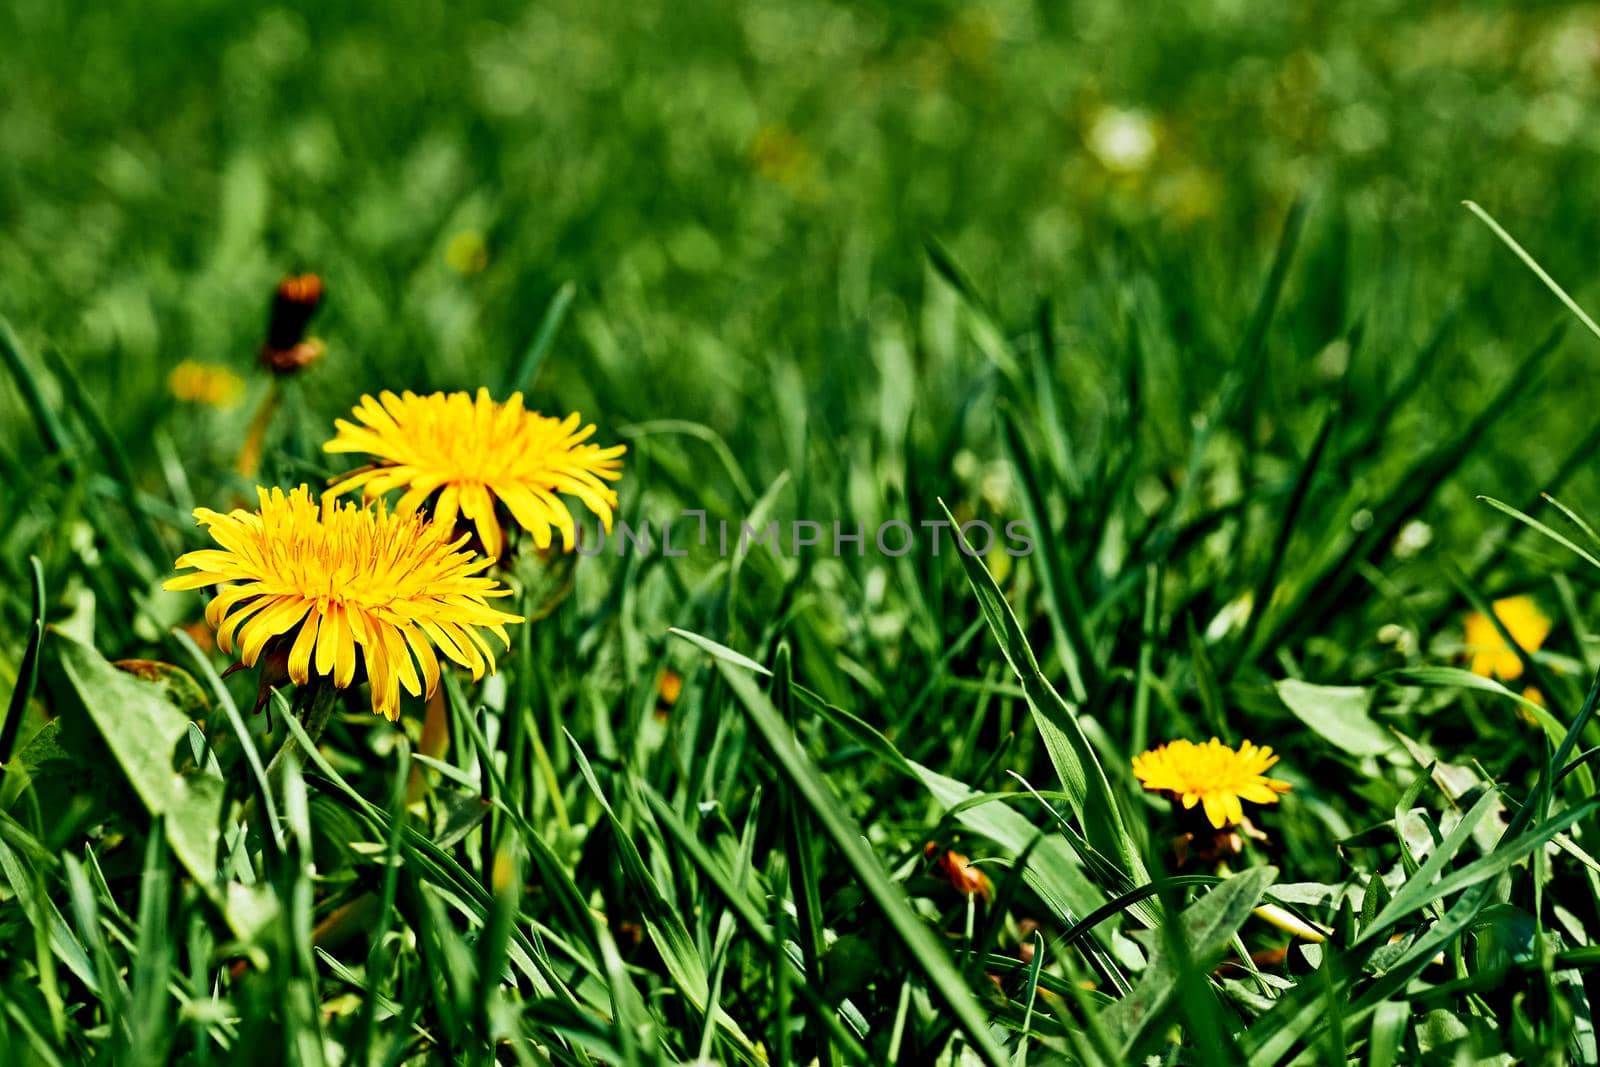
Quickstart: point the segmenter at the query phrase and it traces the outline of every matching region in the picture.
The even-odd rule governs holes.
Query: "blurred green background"
[[[1362,317],[1372,359],[1415,342],[1448,303],[1473,308],[1439,381],[1469,387],[1496,365],[1512,333],[1553,317],[1550,305],[1457,205],[1477,197],[1582,295],[1592,259],[1600,16],[1591,5],[1532,4],[986,3],[443,4],[261,6],[218,3],[70,5],[14,0],[0,14],[9,49],[0,70],[0,307],[29,342],[63,351],[121,428],[166,423],[165,370],[187,358],[250,369],[270,285],[291,268],[324,273],[333,294],[317,330],[331,345],[314,393],[330,411],[379,386],[461,386],[496,380],[526,345],[553,291],[571,279],[581,294],[545,383],[560,402],[610,417],[701,419],[737,441],[757,443],[773,386],[801,387],[823,426],[842,431],[872,336],[918,333],[928,238],[946,243],[1007,321],[1025,326],[1035,300],[1049,294],[1084,333],[1137,307],[1170,323],[1171,372],[1205,383],[1232,345],[1289,202],[1311,199],[1313,256],[1296,273],[1275,364],[1292,391],[1329,338]],[[228,452],[240,418],[183,444]],[[2,436],[9,451],[28,448],[8,396]],[[769,374],[775,360],[799,367],[804,381]]]

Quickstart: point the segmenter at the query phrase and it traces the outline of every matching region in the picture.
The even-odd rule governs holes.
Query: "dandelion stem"
[[[281,384],[274,378],[267,393],[252,419],[236,461],[236,468],[239,474],[247,478],[254,477],[259,471],[266,433],[282,397]]]
[[[331,717],[336,701],[337,690],[330,680],[314,676],[307,685],[300,687],[295,703],[295,712],[309,740],[314,744],[318,741]],[[276,751],[265,772],[269,783],[276,782],[276,776],[280,773],[285,751],[290,747],[288,738]]]

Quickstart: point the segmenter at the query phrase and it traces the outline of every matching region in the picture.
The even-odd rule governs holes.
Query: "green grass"
[[[0,87],[0,819],[0,1061],[22,1063],[1032,1064],[1595,1062],[1600,933],[1595,782],[1599,513],[1594,243],[1600,21],[1584,6],[1200,3],[1161,13],[1118,3],[590,5],[538,5],[6,5]],[[300,269],[325,276],[324,359],[288,385],[268,431],[261,484],[314,483],[345,467],[319,447],[364,391],[523,387],[543,411],[579,410],[628,448],[621,515],[635,525],[702,508],[713,521],[1029,521],[1039,551],[977,563],[948,538],[900,557],[821,551],[541,559],[526,543],[506,570],[526,624],[488,682],[450,675],[431,719],[417,700],[391,725],[351,690],[313,743],[286,689],[253,714],[257,680],[196,643],[202,598],[160,590],[178,554],[203,543],[189,513],[249,498],[234,461],[270,381],[255,365],[272,284]],[[1228,870],[1179,854],[1173,805],[1138,789],[1129,757],[1164,740],[1216,736],[1273,745],[1292,786]],[[1554,628],[1505,685],[1466,671],[1462,617],[1515,593],[1533,597]],[[228,365],[247,385],[232,408],[176,402],[166,379],[182,359]],[[957,893],[935,859],[946,848],[974,859],[993,884],[988,898]],[[1321,945],[1293,938],[1255,912],[1265,903],[1330,931]],[[1151,155],[1119,163],[1108,140],[1145,129]]]

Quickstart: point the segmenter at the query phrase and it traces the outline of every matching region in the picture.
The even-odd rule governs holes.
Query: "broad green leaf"
[[[164,662],[140,659],[116,660],[112,665],[121,671],[156,685],[166,700],[190,722],[203,724],[211,708],[205,692],[193,676],[181,668]]]
[[[17,795],[36,777],[47,768],[61,768],[75,773],[81,778],[88,778],[87,773],[72,764],[71,754],[60,743],[61,723],[60,719],[52,719],[33,733],[5,765],[4,785],[0,789],[0,809],[8,808]]]
[[[1275,867],[1253,867],[1224,880],[1178,915],[1178,931],[1188,949],[1189,963],[1196,973],[1205,974],[1222,958],[1236,935],[1278,873]],[[1181,977],[1177,963],[1164,943],[1155,950],[1147,970],[1132,992],[1106,1011],[1101,1021],[1120,1043],[1130,1063],[1137,1048],[1162,1020],[1168,1008],[1174,1004]]]
[[[1304,723],[1320,736],[1341,750],[1355,756],[1378,755],[1395,747],[1394,737],[1369,716],[1370,691],[1363,687],[1318,685],[1295,679],[1286,679],[1276,683],[1276,690],[1283,703]]]
[[[90,991],[98,994],[102,991],[87,951],[74,934],[52,900],[35,892],[40,883],[36,878],[36,872],[25,866],[22,859],[0,838],[0,876],[9,886],[24,914],[31,922],[43,920],[51,951]]]
[[[187,732],[191,720],[172,704],[160,685],[116,668],[88,645],[58,633],[52,645],[63,680],[64,716],[80,715],[101,740],[151,816],[161,816],[166,838],[176,857],[208,893],[216,879],[216,861],[224,783],[218,778],[202,773],[180,774],[173,769],[175,749]]]

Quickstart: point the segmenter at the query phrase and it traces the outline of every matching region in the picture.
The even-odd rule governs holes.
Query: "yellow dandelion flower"
[[[488,265],[489,258],[487,245],[481,233],[469,230],[455,234],[446,245],[444,256],[447,264],[454,271],[461,274],[474,274],[482,272]]]
[[[288,643],[287,670],[292,681],[305,685],[314,674],[344,689],[354,682],[358,661],[364,664],[375,710],[392,720],[398,717],[400,687],[414,695],[433,695],[439,686],[440,666],[434,647],[479,678],[494,668],[494,655],[479,629],[487,629],[509,647],[504,625],[522,619],[490,607],[488,600],[510,592],[482,573],[493,562],[462,549],[467,537],[449,541],[452,526],[323,497],[320,504],[304,485],[285,494],[279,489],[258,489],[258,511],[195,509],[195,517],[221,547],[190,552],[176,560],[176,569],[194,568],[165,582],[167,590],[219,587],[205,614],[221,648],[252,667],[274,638]]]
[[[1132,760],[1134,774],[1148,791],[1169,793],[1188,810],[1200,803],[1210,824],[1219,830],[1243,821],[1242,799],[1261,804],[1277,803],[1278,795],[1291,789],[1287,782],[1265,777],[1264,772],[1278,761],[1271,748],[1243,741],[1237,751],[1213,737],[1206,745],[1180,739],[1139,755]]]
[[[494,402],[483,388],[474,397],[465,392],[419,395],[384,391],[378,399],[366,395],[352,412],[361,425],[338,419],[336,436],[323,447],[329,453],[369,453],[376,462],[336,481],[331,491],[338,494],[362,486],[368,499],[405,487],[396,514],[410,515],[436,493],[435,518],[449,527],[459,514],[474,525],[489,557],[499,558],[504,544],[495,504],[503,503],[516,523],[529,531],[540,550],[550,547],[552,527],[560,531],[565,549],[575,545],[576,524],[560,493],[573,495],[597,515],[609,533],[618,496],[607,483],[618,480],[625,446],[604,447],[586,442],[596,427],[581,426],[577,412],[561,420],[525,410],[520,392],[503,403]]]
[[[1515,650],[1506,644],[1491,618],[1475,611],[1467,616],[1464,623],[1466,652],[1471,656],[1471,672],[1486,677],[1496,677],[1503,680],[1513,680],[1523,675],[1523,664]],[[1520,595],[1496,600],[1492,606],[1494,615],[1501,621],[1517,645],[1530,654],[1540,648],[1550,631],[1552,622],[1543,615],[1531,597]]]
[[[243,379],[226,367],[186,360],[174,366],[168,377],[168,388],[173,397],[181,402],[202,404],[222,408],[232,407],[242,397],[245,387]]]

